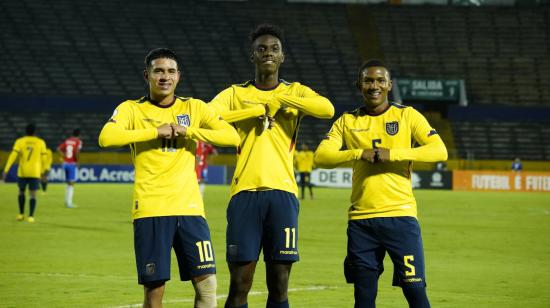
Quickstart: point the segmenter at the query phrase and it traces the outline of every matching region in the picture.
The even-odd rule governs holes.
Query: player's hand
[[[175,137],[182,136],[182,137],[186,135],[187,127],[185,126],[183,126],[173,123],[171,125],[174,131],[174,135]]]
[[[374,150],[377,154],[377,162],[386,162],[390,160],[390,150],[386,148],[382,148],[380,147]]]
[[[266,129],[270,129],[274,126],[275,120],[275,119],[276,118],[265,115],[260,117],[259,118],[263,126],[264,130]]]
[[[371,163],[375,163],[376,161],[376,156],[375,149],[364,149],[361,156],[361,160],[363,160],[367,161]]]
[[[5,183],[7,176],[7,172],[3,172],[2,175],[2,181],[4,181]]]
[[[173,138],[174,132],[174,130],[170,124],[165,123],[158,127],[157,126],[158,136],[160,138]]]

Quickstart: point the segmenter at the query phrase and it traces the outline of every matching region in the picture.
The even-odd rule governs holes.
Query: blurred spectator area
[[[368,8],[368,14],[376,20],[376,29],[383,56],[392,67],[394,76],[425,77],[445,79],[465,79],[470,103],[477,104],[536,105],[550,105],[550,7],[467,7],[445,6],[396,6],[384,7],[374,6]]]
[[[470,106],[508,105],[523,108],[550,105],[550,10],[549,6],[531,7],[491,7],[403,6],[287,3],[283,1],[218,2],[214,1],[180,1],[156,2],[145,0],[124,1],[120,0],[58,0],[54,1],[9,0],[0,2],[0,43],[3,48],[0,58],[4,66],[0,73],[0,150],[9,150],[15,138],[22,135],[24,125],[29,122],[38,123],[38,133],[46,138],[49,146],[55,146],[77,126],[81,128],[85,151],[98,151],[97,134],[118,103],[143,96],[146,92],[143,76],[143,59],[148,50],[159,47],[172,48],[181,58],[182,77],[177,95],[192,96],[207,101],[229,85],[254,78],[254,69],[250,61],[250,44],[248,34],[258,23],[267,22],[281,25],[285,31],[285,58],[280,77],[288,81],[299,81],[331,99],[339,115],[346,110],[353,110],[362,104],[362,97],[353,84],[361,61],[372,56],[380,57],[391,67],[393,76],[465,80]],[[444,114],[425,113],[457,157],[465,158],[473,152],[476,159],[519,156],[525,159],[548,159],[548,149],[543,146],[529,151],[527,144],[534,140],[547,145],[548,124],[536,124],[520,117],[496,123],[467,119],[453,119]],[[306,118],[301,123],[298,143],[305,142],[314,148],[330,128],[332,121]],[[478,130],[486,136],[480,144],[472,145]],[[488,132],[499,131],[513,139],[507,141]],[[526,131],[538,136],[527,142]],[[47,98],[30,104],[34,98]],[[508,150],[499,150],[504,143]]]
[[[254,68],[250,61],[250,45],[248,34],[258,24],[268,22],[281,25],[285,31],[284,49],[286,56],[280,77],[289,81],[299,81],[339,102],[353,103],[357,97],[353,85],[356,69],[361,63],[352,35],[348,29],[345,5],[286,4],[282,2],[268,2],[226,3],[203,1],[173,1],[167,2],[137,1],[107,0],[90,1],[68,0],[44,1],[25,0],[19,1],[0,1],[0,11],[3,17],[0,21],[0,43],[3,47],[1,58],[5,66],[0,72],[0,93],[27,95],[116,96],[123,98],[140,96],[146,92],[143,79],[144,57],[149,50],[160,47],[167,47],[175,51],[181,59],[182,78],[178,91],[180,96],[191,96],[209,101],[220,91],[234,83],[241,83],[254,77]]]

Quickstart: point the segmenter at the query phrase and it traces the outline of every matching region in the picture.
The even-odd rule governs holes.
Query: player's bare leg
[[[226,308],[235,307],[240,307],[247,304],[247,296],[252,286],[253,278],[257,262],[255,260],[250,262],[229,262],[228,265],[230,273],[230,285],[228,297],[225,306]]]
[[[143,308],[162,308],[162,301],[165,288],[165,282],[160,282],[152,283],[144,285],[144,299]]]
[[[266,278],[268,290],[269,291],[268,298],[268,302],[266,307],[270,308],[273,307],[281,308],[285,307],[289,307],[288,300],[288,283],[292,266],[292,262],[280,262],[273,261],[269,262],[266,262]]]

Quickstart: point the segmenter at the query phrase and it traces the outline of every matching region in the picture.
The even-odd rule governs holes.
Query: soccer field
[[[39,196],[35,223],[17,222],[17,189],[15,184],[0,184],[0,307],[139,307],[143,291],[136,281],[130,209],[132,186],[124,184],[80,184],[75,189],[76,210],[63,207],[64,185],[50,184],[47,195]],[[550,307],[550,207],[550,195],[530,193],[483,193],[417,190],[416,194],[426,253],[428,293],[433,307]],[[299,244],[301,260],[293,267],[290,284],[289,300],[292,307],[353,307],[353,287],[345,283],[342,266],[346,243],[346,210],[350,191],[346,189],[316,189],[316,200],[301,202]],[[223,307],[229,279],[225,261],[225,212],[229,190],[227,186],[207,186],[205,200],[207,217],[212,233],[218,268],[218,306]],[[179,282],[176,261],[172,259],[172,281],[168,282],[165,297],[165,307],[192,307],[193,289],[190,283]],[[391,287],[392,264],[386,261],[386,272],[382,275],[379,286],[378,307],[408,307],[399,288]],[[260,261],[249,301],[249,307],[265,307],[264,263]]]

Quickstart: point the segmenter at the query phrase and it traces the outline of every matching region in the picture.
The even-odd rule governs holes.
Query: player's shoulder
[[[413,117],[422,116],[421,113],[412,106],[409,106],[394,102],[391,102],[390,104],[392,112],[395,114],[396,113],[406,117]]]
[[[348,110],[343,112],[342,116],[339,118],[354,118],[363,116],[368,115],[366,108],[363,106],[350,110]]]
[[[145,96],[135,99],[129,99],[122,102],[116,107],[117,110],[132,109],[149,101],[148,97],[146,96]]]
[[[224,90],[233,89],[243,89],[251,87],[254,87],[254,81],[252,80],[248,80],[246,81],[241,83],[233,84],[229,87]]]
[[[389,102],[390,106],[398,109],[402,109],[404,110],[408,108],[409,110],[412,109],[413,109],[413,107],[401,104],[402,103],[393,102]]]
[[[176,100],[175,103],[178,104],[205,104],[205,102],[203,100],[191,97],[186,97],[176,96]]]
[[[310,87],[304,84],[297,81],[288,81],[283,79],[279,79],[280,84],[284,87],[297,91],[302,90],[312,90]]]

